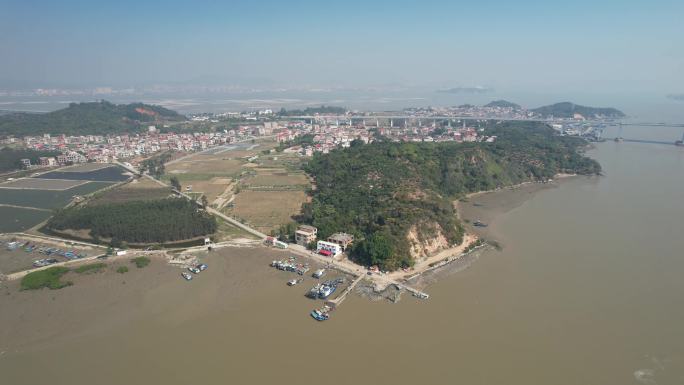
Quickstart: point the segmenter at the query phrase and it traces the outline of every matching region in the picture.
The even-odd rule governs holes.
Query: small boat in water
[[[312,317],[318,321],[324,321],[329,319],[329,313],[331,310],[330,306],[324,305],[322,308],[313,310],[310,314]]]
[[[293,286],[299,284],[303,279],[299,278],[301,279],[293,279],[288,281],[287,284],[289,286]]]
[[[181,275],[185,280],[189,281],[193,279],[192,275],[190,275],[190,274],[186,272],[182,272]]]
[[[487,227],[487,224],[484,223],[478,220],[477,220],[473,222],[473,225],[477,227]]]
[[[325,273],[325,269],[319,269],[314,272],[312,276],[317,279],[322,277]]]

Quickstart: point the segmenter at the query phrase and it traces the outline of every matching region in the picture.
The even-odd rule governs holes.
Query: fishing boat
[[[329,306],[325,305],[322,308],[318,309],[314,309],[310,314],[312,317],[318,321],[324,321],[329,319],[329,313],[331,309]]]
[[[185,280],[189,281],[193,279],[192,275],[190,275],[190,274],[186,272],[182,272],[181,275]]]
[[[308,297],[314,299],[318,298],[321,286],[321,284],[315,284],[306,295]]]
[[[473,225],[477,227],[487,227],[487,224],[484,223],[478,220],[477,220],[473,222]]]
[[[322,277],[325,273],[325,269],[319,269],[314,272],[312,276],[317,279]]]
[[[319,290],[318,297],[322,299],[325,299],[335,292],[337,286],[332,283],[324,283],[324,284],[320,286]]]
[[[289,286],[294,286],[300,283],[303,279],[299,278],[301,279],[293,279],[288,281],[287,284]]]

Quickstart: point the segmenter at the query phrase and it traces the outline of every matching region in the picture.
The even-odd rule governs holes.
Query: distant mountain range
[[[493,89],[485,87],[476,87],[456,87],[447,89],[443,89],[436,91],[440,93],[459,94],[480,94],[489,93],[494,91]]]
[[[674,100],[680,101],[684,101],[684,94],[670,94],[666,96],[668,97],[667,98]]]
[[[552,116],[556,118],[573,118],[575,114],[579,114],[588,119],[595,118],[618,118],[625,117],[625,114],[620,110],[613,108],[602,108],[590,107],[579,105],[569,102],[563,102],[532,109],[531,111],[543,116],[548,117]]]
[[[46,134],[87,135],[87,134],[102,135],[140,131],[143,126],[173,121],[185,121],[186,117],[163,107],[138,103],[116,105],[106,101],[99,102],[73,103],[66,108],[48,113],[27,113],[21,112],[5,114],[0,116],[0,135],[29,135]]]

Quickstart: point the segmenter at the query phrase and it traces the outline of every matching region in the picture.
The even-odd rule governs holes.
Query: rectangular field
[[[89,204],[96,204],[119,203],[140,200],[150,200],[166,198],[173,193],[171,188],[162,186],[146,178],[135,179],[129,183],[96,194]]]
[[[101,168],[90,171],[61,171],[63,170],[54,171],[39,175],[37,177],[45,179],[57,179],[80,180],[107,182],[118,182],[127,180],[130,176],[130,173],[117,166],[108,166],[110,167]]]
[[[246,220],[250,225],[267,234],[272,230],[277,228],[281,225],[293,221],[292,216],[300,213],[302,204],[306,201],[306,194],[302,191],[243,191],[236,195],[233,209],[227,213]]]
[[[246,179],[244,183],[249,188],[268,187],[272,187],[275,189],[286,186],[301,186],[303,188],[310,184],[305,174],[301,173],[289,173],[285,170],[279,171],[264,172],[259,169],[256,176]]]
[[[82,164],[77,164],[72,166],[68,166],[60,169],[57,171],[64,172],[90,172],[113,166],[107,163],[84,163]]]
[[[16,207],[0,206],[0,227],[0,233],[15,232],[19,232],[27,230],[48,219],[52,214],[52,212],[43,210],[36,210]]]
[[[74,196],[80,196],[88,194],[104,188],[113,184],[109,182],[87,182],[87,183],[65,190],[46,190],[28,189],[24,190],[14,189],[0,189],[0,204],[48,209],[55,209],[63,207],[71,201]]]
[[[50,190],[55,190],[57,191],[66,190],[89,182],[88,181],[74,180],[52,179],[31,178],[22,178],[0,184],[0,189],[27,189]]]
[[[166,166],[166,172],[168,176],[176,176],[180,179],[198,180],[205,179],[209,179],[215,176],[233,176],[238,175],[245,161],[238,159],[233,159],[226,156],[216,156],[198,154],[175,163]]]

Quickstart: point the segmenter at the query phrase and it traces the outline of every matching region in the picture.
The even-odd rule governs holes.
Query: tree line
[[[19,149],[5,147],[0,150],[0,172],[3,172],[16,170],[24,168],[21,162],[21,159],[30,159],[32,165],[39,164],[39,157],[55,157],[61,154],[61,151],[41,150]]]
[[[46,227],[51,230],[89,230],[92,238],[96,240],[103,239],[133,243],[163,243],[190,239],[215,233],[217,227],[217,223],[214,217],[199,208],[196,204],[185,199],[177,198],[169,198],[149,201],[134,201],[97,205],[84,205],[58,210],[54,216],[47,222]]]

